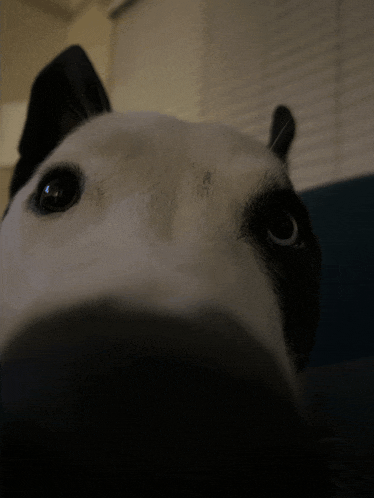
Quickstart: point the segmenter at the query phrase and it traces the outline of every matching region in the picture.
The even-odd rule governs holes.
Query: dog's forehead
[[[203,179],[207,182],[208,174],[231,181],[237,184],[244,181],[243,187],[251,188],[265,180],[283,187],[289,186],[289,181],[283,164],[274,157],[264,145],[228,126],[202,123],[190,123],[157,113],[135,112],[124,114],[112,112],[93,119],[74,132],[63,141],[39,169],[38,176],[58,163],[77,163],[87,176],[98,181],[110,178],[115,179],[118,174],[124,179],[136,173],[138,185],[141,178],[145,181],[161,180],[164,174],[166,179],[176,175],[180,178],[186,173],[195,176],[198,182]]]

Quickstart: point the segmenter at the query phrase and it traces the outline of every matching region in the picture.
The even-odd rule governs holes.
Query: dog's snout
[[[48,314],[27,324],[16,336],[3,353],[2,362],[3,375],[2,386],[3,401],[16,410],[18,405],[22,409],[29,399],[47,396],[71,396],[70,389],[82,389],[86,392],[95,391],[95,395],[103,395],[102,386],[108,384],[108,380],[123,390],[130,389],[128,378],[137,378],[138,391],[172,389],[172,384],[184,386],[179,372],[185,372],[186,384],[207,384],[207,376],[204,382],[193,382],[204,371],[246,381],[257,382],[260,378],[265,379],[269,387],[279,393],[288,394],[292,391],[275,359],[256,338],[250,330],[228,311],[207,306],[202,306],[191,311],[177,312],[142,307],[132,304],[117,306],[115,301],[104,300],[86,304]],[[159,388],[150,387],[156,376]],[[147,378],[147,371],[155,373]],[[180,387],[185,393],[187,388]]]
[[[206,307],[190,315],[173,315],[152,310],[120,309],[109,303],[91,303],[44,317],[28,325],[8,347],[4,354],[2,366],[2,392],[4,408],[28,430],[21,438],[25,445],[35,445],[35,440],[45,440],[46,431],[52,438],[55,452],[63,452],[67,440],[73,446],[72,462],[88,462],[88,467],[97,468],[104,459],[109,469],[126,460],[126,466],[136,472],[149,466],[156,472],[204,469],[219,473],[219,467],[244,460],[242,452],[273,445],[274,441],[286,441],[295,428],[296,415],[290,389],[275,360],[237,321],[226,312]]]

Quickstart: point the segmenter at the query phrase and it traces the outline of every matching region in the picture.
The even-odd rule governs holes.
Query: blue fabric
[[[314,230],[320,241],[322,252],[321,317],[316,336],[316,343],[311,355],[309,365],[304,374],[305,383],[304,402],[308,412],[324,416],[334,429],[335,436],[331,468],[335,473],[335,482],[338,488],[337,497],[352,498],[364,496],[373,496],[374,478],[374,295],[374,174],[306,191],[301,196],[310,213]]]
[[[366,357],[374,356],[374,175],[371,175],[303,192],[301,196],[310,213],[315,233],[319,238],[322,250],[321,315],[320,324],[317,331],[316,343],[308,366],[313,367]]]

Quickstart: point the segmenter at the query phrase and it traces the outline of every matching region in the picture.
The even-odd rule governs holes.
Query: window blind
[[[112,88],[119,108],[124,98],[138,109],[150,109],[176,115],[184,119],[225,122],[250,133],[267,142],[272,110],[279,104],[289,105],[297,121],[297,136],[290,154],[291,176],[298,190],[374,172],[374,83],[373,78],[374,56],[374,6],[371,0],[233,0],[193,0],[186,2],[179,0],[161,0],[157,3],[141,0],[124,9],[116,21]]]

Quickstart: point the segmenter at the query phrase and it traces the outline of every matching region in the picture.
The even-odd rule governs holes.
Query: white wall
[[[198,119],[200,108],[199,103],[200,63],[202,59],[202,24],[200,0],[160,0],[156,2],[145,0],[139,0],[125,10],[115,23],[113,39],[113,59],[111,86],[111,96],[114,107],[119,111],[136,110],[150,110],[175,115],[183,119],[192,120]]]

